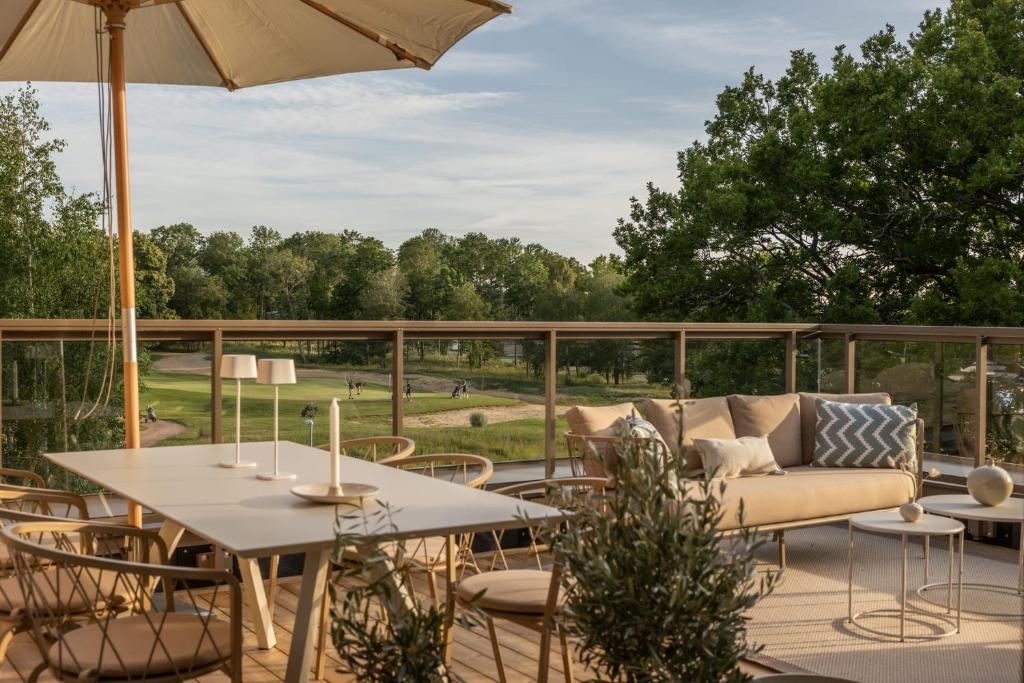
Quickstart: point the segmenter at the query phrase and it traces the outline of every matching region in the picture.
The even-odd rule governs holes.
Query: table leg
[[[960,633],[960,625],[962,609],[962,583],[964,555],[964,543],[965,529],[961,529],[960,534],[958,565],[958,582],[957,605],[956,630]]]
[[[456,538],[452,534],[446,537],[445,552],[446,574],[446,594],[444,627],[445,641],[444,661],[447,666],[450,662],[454,638],[454,627],[456,603],[455,575],[456,569]]]
[[[162,525],[158,533],[162,541],[166,544],[169,558],[175,551],[185,531],[184,527],[170,520],[165,520]]]
[[[853,527],[851,522],[848,525],[848,622],[853,623],[852,598],[853,568],[853,554],[854,550],[853,535]]]
[[[319,626],[319,612],[325,588],[329,562],[333,550],[330,546],[306,552],[291,645],[285,679],[285,683],[307,683],[310,679],[310,674],[316,631]]]
[[[1018,538],[1019,540],[1019,551],[1018,564],[1019,570],[1018,591],[1024,596],[1024,521],[1021,524],[1021,532]]]
[[[899,639],[901,643],[905,641],[905,624],[906,602],[907,578],[907,534],[901,535],[901,574],[900,619]]]
[[[263,581],[263,577],[259,567],[257,559],[237,557],[242,580],[242,586],[248,611],[253,622],[257,637],[259,649],[268,650],[274,648],[276,644],[276,638]]]

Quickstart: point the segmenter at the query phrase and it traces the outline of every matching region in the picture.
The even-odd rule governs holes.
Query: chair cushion
[[[816,429],[813,465],[828,467],[906,468],[916,471],[917,421],[917,405],[910,406],[839,403],[815,398],[818,420]]]
[[[784,468],[802,464],[801,430],[799,395],[793,393],[771,396],[729,395],[728,401],[737,437],[752,436],[767,436],[777,463]]]
[[[468,602],[481,591],[485,591],[476,605],[484,610],[543,616],[545,609],[552,576],[551,572],[539,570],[505,570],[480,573],[463,579],[458,586],[458,595],[461,600]],[[560,593],[559,601],[560,605],[563,597]]]
[[[50,610],[56,605],[61,605],[60,612],[68,614],[79,614],[114,604],[121,604],[132,598],[136,592],[125,583],[132,580],[129,575],[109,571],[101,572],[79,568],[71,569],[63,567],[55,570],[41,571],[32,573],[32,583],[35,591],[34,604]],[[8,613],[25,606],[22,588],[16,575],[0,580],[0,612]]]
[[[203,632],[204,619],[198,615],[173,613],[152,613],[105,621],[105,629],[96,623],[91,623],[67,633],[50,647],[49,654],[50,663],[67,674],[75,675],[88,670],[96,671],[100,678],[135,678],[146,674],[146,679],[198,670],[228,659],[231,652],[231,627],[227,621],[212,619],[207,622],[208,630]],[[159,637],[153,632],[159,629]]]
[[[727,399],[723,397],[687,399],[682,400],[685,431],[682,441],[683,451],[687,469],[696,470],[701,468],[701,460],[699,452],[693,444],[694,438],[719,439],[734,439],[737,435],[735,431]],[[673,455],[679,456],[679,401],[672,399],[646,399],[643,404],[644,416],[656,427]]]
[[[815,441],[815,433],[817,422],[817,410],[814,402],[814,398],[822,398],[833,402],[859,404],[878,404],[891,405],[891,396],[885,392],[850,394],[818,393],[800,392],[800,403],[802,459],[803,464],[810,464],[813,460]]]
[[[738,512],[740,499],[744,500],[745,510],[744,527],[801,522],[862,512],[893,508],[913,500],[916,492],[916,483],[913,474],[899,470],[883,469],[844,469],[797,466],[785,469],[785,476],[766,476],[731,479],[723,482],[726,486],[724,494],[719,494],[718,481],[711,483],[713,495],[721,495],[723,504],[722,529],[739,528]],[[698,487],[694,481],[686,485],[692,492]]]

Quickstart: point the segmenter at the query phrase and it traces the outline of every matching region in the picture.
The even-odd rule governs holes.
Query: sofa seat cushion
[[[900,470],[870,469],[831,469],[808,466],[786,468],[784,477],[768,475],[727,480],[723,498],[723,530],[739,528],[738,512],[740,499],[744,501],[744,526],[750,527],[800,522],[867,511],[893,508],[915,499],[916,483],[912,474]],[[719,481],[713,481],[710,487],[714,495],[719,495]],[[692,481],[686,487],[696,490],[698,485]]]
[[[778,464],[784,468],[803,464],[799,395],[794,393],[764,396],[752,395],[728,395],[728,402],[737,437],[754,436],[768,436],[771,449]]]
[[[738,436],[735,431],[727,399],[723,397],[682,400],[685,430],[682,441],[683,451],[687,469],[696,470],[702,468],[700,455],[693,443],[694,438],[715,439],[734,439]],[[655,427],[661,435],[673,456],[678,456],[680,443],[679,428],[679,401],[672,399],[646,399],[643,404],[644,415]]]
[[[839,403],[868,404],[878,404],[891,405],[891,396],[885,392],[850,394],[800,392],[800,401],[801,436],[802,450],[802,464],[810,464],[813,460],[815,444],[815,437],[817,421],[817,411],[814,399],[820,398]]]

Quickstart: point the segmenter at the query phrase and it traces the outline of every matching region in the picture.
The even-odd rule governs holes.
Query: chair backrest
[[[382,463],[388,466],[463,485],[472,488],[483,488],[493,475],[494,469],[492,461],[480,455],[468,454],[430,454],[411,456],[398,460],[383,461]]]
[[[340,440],[339,445],[342,454],[351,457],[361,458],[375,462],[385,462],[407,458],[415,452],[415,442],[407,437],[397,436],[375,436]],[[320,449],[329,450],[330,443],[319,445]]]
[[[4,485],[22,485],[39,488],[46,488],[46,483],[42,476],[32,471],[20,469],[0,467],[0,482]]]
[[[53,518],[88,520],[89,516],[88,506],[84,498],[71,492],[49,489],[38,489],[26,487],[6,486],[0,486],[0,511],[17,511],[42,515]],[[0,515],[0,524],[3,524],[2,517]]]
[[[0,529],[0,537],[14,563],[26,615],[45,663],[58,679],[80,681],[157,681],[188,680],[221,669],[234,681],[241,681],[241,593],[238,581],[230,572],[166,566],[167,548],[155,533],[131,527],[75,521],[35,520],[10,523]],[[53,543],[39,543],[40,538],[51,538]]]

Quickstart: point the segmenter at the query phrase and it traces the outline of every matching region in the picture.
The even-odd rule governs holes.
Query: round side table
[[[929,513],[950,518],[1022,525],[1024,532],[1024,498],[1011,498],[998,506],[983,506],[966,493],[958,495],[938,495],[921,498],[918,503]],[[1023,539],[1018,554],[1018,579],[1016,587],[1007,585],[967,582],[963,583],[964,588],[990,592],[1017,597],[1024,597],[1024,541]],[[916,592],[921,598],[934,605],[943,606],[925,594],[929,591],[941,587],[942,583],[929,583],[925,583]],[[964,609],[965,612],[993,617],[1019,618],[1021,614],[1020,610],[1009,613],[993,613]]]
[[[917,522],[911,523],[904,521],[897,510],[854,514],[849,518],[848,541],[848,622],[867,632],[884,637],[897,638],[901,642],[908,640],[932,640],[950,636],[959,632],[961,615],[960,606],[962,586],[964,524],[951,518],[928,514],[923,515]],[[957,572],[957,600],[955,620],[910,606],[910,611],[945,623],[949,627],[941,632],[911,635],[906,633],[907,589],[908,539],[911,535],[927,538],[933,536],[944,536],[948,538],[952,557],[955,536],[959,536],[959,568]],[[880,608],[853,613],[854,533],[855,529],[863,531],[900,537],[900,587],[899,608]],[[899,632],[894,633],[865,625],[862,621],[863,617],[899,615]],[[949,564],[948,585],[951,596],[953,584],[953,561]]]

